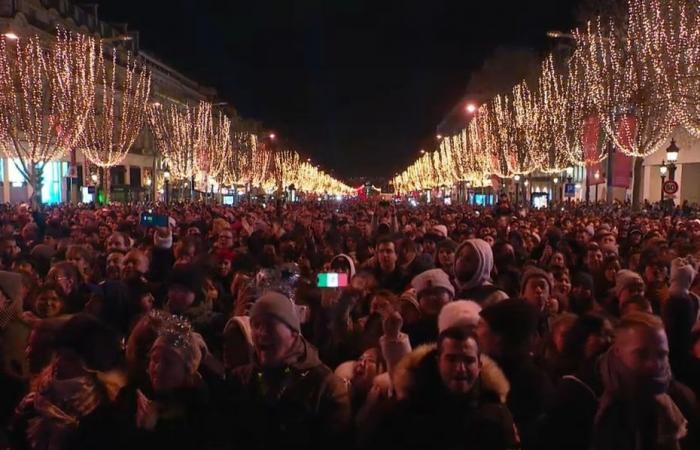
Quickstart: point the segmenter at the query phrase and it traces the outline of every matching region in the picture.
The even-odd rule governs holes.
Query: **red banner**
[[[613,159],[613,174],[612,185],[615,187],[629,188],[631,186],[633,167],[633,158],[621,152],[617,147]],[[630,148],[634,139],[636,132],[637,124],[636,117],[630,114],[626,114],[620,116],[616,122],[616,129],[617,139],[620,144],[625,147]]]
[[[596,114],[584,119],[582,131],[582,140],[583,154],[585,162],[587,180],[587,184],[590,185],[605,183],[604,176],[604,171],[602,165],[598,160],[600,155],[601,150],[603,133],[602,133],[600,117]],[[597,172],[598,178],[595,177]]]

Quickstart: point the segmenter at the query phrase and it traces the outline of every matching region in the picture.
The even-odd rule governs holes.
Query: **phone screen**
[[[145,212],[141,214],[141,218],[140,225],[148,227],[167,227],[169,223],[169,219],[167,215],[161,215],[150,213]]]
[[[320,273],[317,277],[317,287],[322,288],[333,288],[346,287],[348,284],[348,275],[345,273]]]

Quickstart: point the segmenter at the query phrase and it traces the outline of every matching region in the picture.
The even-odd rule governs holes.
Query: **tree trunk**
[[[632,203],[632,207],[633,211],[637,211],[640,209],[641,205],[643,174],[643,158],[639,157],[635,157],[633,164],[633,182]]]
[[[29,172],[29,177],[28,182],[32,189],[32,194],[30,198],[30,203],[33,209],[36,210],[40,207],[42,202],[41,195],[42,185],[43,183],[42,170],[38,168],[35,164],[30,163]]]

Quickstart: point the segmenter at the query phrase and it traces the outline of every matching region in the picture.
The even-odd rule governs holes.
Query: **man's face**
[[[217,237],[217,241],[216,246],[220,249],[228,249],[232,247],[234,242],[233,238],[233,234],[231,230],[222,230]]]
[[[140,277],[148,272],[149,266],[149,261],[145,254],[138,250],[133,250],[127,253],[123,261],[123,279],[129,279],[133,277]]]
[[[478,257],[474,249],[471,245],[464,245],[460,250],[458,255],[456,256],[455,277],[461,282],[466,283],[472,280],[476,274],[479,262]]]
[[[442,267],[447,268],[452,268],[455,260],[455,252],[448,249],[442,248],[438,253],[438,261]]]
[[[663,388],[670,369],[668,358],[669,350],[667,337],[664,330],[651,330],[639,327],[623,331],[617,335],[613,347],[614,352],[621,362],[630,378],[629,381],[635,393],[644,393],[655,394],[663,392]]]
[[[451,301],[451,295],[445,288],[427,288],[418,293],[418,299],[420,308],[423,315],[431,317],[437,317],[444,306]]]
[[[527,280],[523,294],[523,297],[525,301],[535,307],[539,312],[543,309],[547,300],[549,299],[549,284],[544,278],[538,277],[533,277]]]
[[[624,305],[629,299],[635,296],[639,295],[643,296],[645,292],[645,287],[644,283],[640,280],[635,280],[621,290],[618,297],[618,301],[620,306]]]
[[[440,346],[438,365],[439,372],[444,386],[453,394],[462,395],[469,393],[478,379],[481,368],[481,363],[477,344],[473,338],[469,338],[465,340],[457,340],[450,338],[444,338]]]
[[[115,280],[120,278],[123,270],[123,263],[125,256],[120,253],[117,252],[108,254],[106,261],[106,274],[109,279]]]
[[[106,245],[108,253],[117,252],[125,253],[128,249],[127,243],[125,241],[124,237],[120,234],[112,234],[107,241],[107,245]]]
[[[587,265],[590,270],[598,270],[603,262],[603,254],[601,250],[597,249],[598,250],[589,250],[587,254]]]
[[[283,365],[284,361],[293,346],[298,334],[281,321],[268,314],[264,314],[251,319],[253,346],[260,365],[264,368],[274,368]]]
[[[229,275],[231,270],[231,261],[227,259],[223,259],[219,261],[218,268],[218,272],[221,277],[225,277]]]
[[[616,241],[615,236],[611,234],[607,234],[601,238],[600,244],[604,247],[607,246],[612,246],[616,245]]]
[[[394,270],[396,265],[397,260],[397,256],[393,242],[382,242],[377,247],[377,256],[379,264],[381,269],[386,272],[390,272]]]

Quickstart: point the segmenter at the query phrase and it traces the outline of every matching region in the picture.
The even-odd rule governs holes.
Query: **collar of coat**
[[[410,353],[404,356],[397,365],[392,376],[392,383],[399,399],[408,397],[416,389],[420,389],[420,373],[431,358],[437,365],[437,344],[427,344],[418,347]],[[482,367],[480,375],[480,384],[482,391],[487,391],[497,396],[501,403],[505,403],[510,388],[510,384],[502,370],[494,360],[482,353],[481,357]]]

